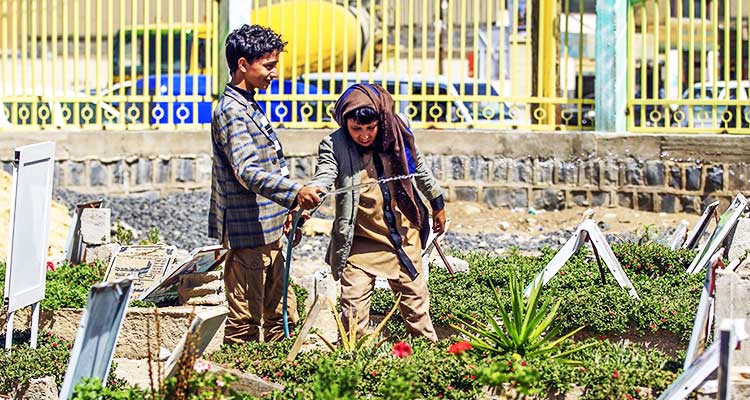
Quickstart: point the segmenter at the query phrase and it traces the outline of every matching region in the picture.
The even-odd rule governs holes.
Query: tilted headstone
[[[212,339],[226,318],[228,311],[225,307],[220,307],[205,311],[196,315],[190,326],[177,345],[166,362],[165,367],[165,377],[169,378],[175,374],[180,360],[185,352],[189,352],[190,359],[196,360],[201,356]]]
[[[710,224],[711,218],[716,214],[716,209],[719,205],[719,201],[715,201],[708,205],[682,245],[683,248],[692,249],[696,248],[702,236]]]
[[[105,275],[104,280],[108,282],[128,278],[133,280],[133,297],[137,299],[141,299],[141,294],[160,280],[170,268],[174,261],[174,256],[175,248],[172,246],[160,245],[141,245],[137,246],[122,246],[114,256]]]
[[[68,399],[72,396],[74,387],[84,378],[98,378],[105,385],[114,353],[116,342],[119,335],[133,288],[133,282],[128,279],[112,282],[100,283],[91,287],[86,305],[84,309],[70,357],[63,384],[60,393],[60,399]]]
[[[708,240],[701,248],[693,261],[686,271],[692,274],[698,273],[703,270],[709,262],[711,257],[722,244],[735,230],[736,225],[739,218],[742,213],[748,206],[748,200],[739,192],[728,209],[720,216],[716,227]]]

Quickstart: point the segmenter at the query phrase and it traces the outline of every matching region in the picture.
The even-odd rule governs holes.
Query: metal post
[[[13,325],[14,319],[14,312],[10,312],[7,314],[6,331],[6,337],[5,346],[6,350],[10,351],[12,344]]]
[[[595,58],[596,62],[595,79],[595,96],[596,130],[606,132],[622,132],[626,130],[627,84],[627,22],[628,0],[598,0],[596,4],[597,21],[596,26],[596,39]]]
[[[33,350],[37,348],[37,342],[39,322],[40,312],[40,302],[32,304],[32,312],[31,331],[30,346]]]
[[[717,400],[727,400],[731,399],[731,383],[730,370],[732,354],[736,344],[734,328],[734,320],[726,319],[722,321],[719,338],[719,362],[717,374],[718,387]]]

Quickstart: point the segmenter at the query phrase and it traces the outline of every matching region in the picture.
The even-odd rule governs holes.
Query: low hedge
[[[634,299],[620,287],[605,267],[606,284],[601,285],[598,265],[588,251],[581,251],[567,262],[557,275],[543,289],[543,299],[562,300],[558,320],[564,330],[572,330],[585,324],[589,332],[596,334],[619,334],[629,332],[643,334],[665,330],[684,341],[688,341],[704,278],[703,274],[689,275],[684,272],[696,252],[683,250],[674,251],[657,244],[639,245],[631,243],[613,245],[613,250],[642,300]],[[455,316],[460,313],[474,314],[493,306],[491,285],[498,289],[502,300],[507,301],[506,289],[511,271],[518,271],[525,282],[530,282],[547,264],[556,252],[550,249],[543,249],[541,256],[527,256],[516,253],[503,257],[477,252],[454,252],[455,255],[469,262],[472,269],[467,273],[451,275],[443,268],[432,267],[428,284],[430,292],[431,315],[435,324],[446,326],[455,322]],[[373,313],[384,314],[394,304],[391,291],[378,289],[372,297]],[[390,324],[390,328],[399,329]]]

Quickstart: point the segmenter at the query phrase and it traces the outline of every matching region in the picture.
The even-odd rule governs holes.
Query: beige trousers
[[[224,278],[229,312],[225,328],[224,344],[239,344],[244,342],[261,340],[260,327],[263,327],[263,341],[274,341],[283,339],[282,302],[283,290],[284,258],[281,252],[281,245],[278,241],[267,245],[255,248],[231,249],[226,260]],[[287,306],[290,331],[299,320],[297,310],[296,297],[290,285]]]
[[[429,314],[429,295],[423,272],[420,273],[414,281],[401,269],[398,279],[388,279],[389,286],[395,294],[401,293],[400,311],[408,333],[415,336],[424,336],[433,341],[437,341],[437,336]],[[350,313],[355,316],[357,323],[357,336],[365,334],[369,325],[371,298],[375,283],[375,276],[347,263],[341,274],[341,280],[342,294],[341,298],[342,314],[342,319],[347,332],[350,328],[348,322]]]

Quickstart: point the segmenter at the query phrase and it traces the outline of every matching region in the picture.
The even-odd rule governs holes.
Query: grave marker
[[[91,208],[101,208],[104,200],[100,200],[84,203],[80,203],[75,206],[71,224],[66,241],[64,259],[69,261],[72,264],[79,264],[83,261],[85,248],[85,246],[82,241],[80,227],[81,229],[81,215],[84,209]]]
[[[206,272],[214,269],[223,262],[227,252],[222,246],[216,245],[214,246],[207,246],[194,249],[187,258],[183,260],[175,267],[169,271],[156,283],[150,286],[142,292],[139,298],[140,300],[158,303],[171,300],[178,298],[177,284],[178,284],[180,275]]]
[[[716,209],[719,205],[719,201],[716,201],[709,204],[702,214],[695,226],[681,247],[688,249],[694,249],[698,244],[702,235],[707,229],[710,223],[710,216],[716,216]]]
[[[711,329],[711,323],[715,308],[715,287],[716,269],[721,261],[721,255],[724,249],[720,249],[712,256],[711,267],[707,269],[705,279],[695,317],[690,340],[684,363],[684,369],[688,368],[699,354],[703,351],[710,335]]]
[[[604,270],[601,264],[602,260],[618,283],[622,288],[627,290],[632,297],[639,299],[637,292],[628,278],[601,231],[594,220],[590,219],[585,219],[579,226],[573,235],[563,246],[546,266],[525,289],[524,294],[527,298],[530,294],[534,283],[539,281],[543,286],[554,276],[555,276],[568,260],[588,241],[591,245],[598,263],[601,275],[602,281],[605,279]]]
[[[730,350],[734,349],[740,341],[747,340],[748,335],[744,327],[745,319],[732,319],[722,321],[722,333],[728,331],[734,333],[729,335],[721,334],[719,340],[715,342],[692,363],[660,396],[658,400],[680,400],[684,399],[697,388],[721,365],[723,372],[719,378],[719,388],[720,394],[723,386],[726,395],[729,376],[728,371]]]
[[[748,202],[746,198],[739,192],[732,203],[724,213],[720,216],[715,229],[708,240],[699,251],[695,258],[686,271],[692,274],[699,273],[709,262],[712,256],[723,242],[728,239],[731,233],[734,229],[740,216],[747,206]]]
[[[201,356],[227,316],[228,311],[225,307],[216,308],[197,314],[193,320],[190,326],[166,361],[165,368],[165,377],[168,378],[172,376],[177,372],[176,368],[185,351],[191,352],[190,358],[196,360]],[[192,343],[187,343],[189,339]]]
[[[128,279],[112,282],[100,283],[91,287],[86,305],[84,309],[70,357],[68,367],[60,393],[59,398],[66,399],[70,398],[77,383],[84,378],[100,378],[102,385],[106,385],[107,378],[114,353],[115,345],[123,323],[128,303],[134,286],[132,281]]]
[[[86,245],[99,245],[106,244],[111,242],[111,210],[108,208],[87,208],[82,210],[80,220],[80,229],[82,241]]]
[[[109,282],[121,279],[128,278],[133,279],[133,297],[140,299],[143,292],[158,282],[170,268],[174,261],[175,248],[173,246],[159,245],[137,245],[135,246],[122,246],[113,257],[103,280]]]
[[[16,310],[32,305],[31,339],[30,346],[36,349],[39,317],[39,304],[45,297],[46,264],[48,252],[48,240],[55,146],[55,142],[45,142],[16,148],[14,157],[9,226],[7,262],[4,291],[4,302],[7,312],[6,340],[5,349],[11,349],[14,315]]]

